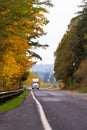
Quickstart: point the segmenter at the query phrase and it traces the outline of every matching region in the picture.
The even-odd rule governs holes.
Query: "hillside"
[[[52,64],[37,64],[35,65],[31,68],[32,73],[33,72],[49,72],[53,73],[54,67],[54,65]]]
[[[53,82],[54,78],[53,73],[54,69],[54,65],[52,64],[38,64],[34,65],[31,69],[31,73],[32,72],[40,77],[43,81],[43,82],[47,83],[48,82],[53,83],[54,81]]]

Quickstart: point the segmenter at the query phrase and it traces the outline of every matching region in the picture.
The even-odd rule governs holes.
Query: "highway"
[[[0,114],[0,130],[40,130],[87,130],[87,94],[74,93],[74,92],[59,91],[53,90],[40,89],[38,90],[31,90],[31,91],[22,104],[22,105],[10,111]]]
[[[51,126],[52,129],[55,130],[87,130],[87,94],[82,94],[69,92],[61,91],[56,91],[43,90],[39,91],[35,91],[33,92],[35,96],[38,100],[42,106],[48,121]]]

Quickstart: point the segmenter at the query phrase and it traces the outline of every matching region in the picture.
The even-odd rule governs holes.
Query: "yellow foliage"
[[[65,83],[64,85],[63,81],[60,82],[60,87],[63,88],[65,87]]]
[[[0,14],[5,15],[9,13],[10,13],[10,9],[6,9],[2,11],[0,11]]]
[[[0,84],[1,86],[5,86],[11,89],[17,88],[18,85],[19,87],[19,83],[22,78],[23,75],[31,68],[34,63],[31,56],[26,56],[26,50],[31,49],[32,49],[32,46],[29,46],[29,43],[32,37],[37,38],[43,35],[44,33],[43,28],[42,28],[47,22],[46,23],[47,18],[43,14],[48,12],[43,6],[43,5],[42,3],[41,5],[39,0],[34,1],[30,0],[26,0],[22,1],[23,0],[15,1],[16,0],[6,2],[3,0],[0,4],[1,11],[0,12],[0,24],[2,28],[1,27],[0,37],[1,35],[0,43],[1,43],[2,57],[0,54],[0,75],[2,79],[0,79],[1,83]],[[44,4],[45,6],[46,2],[44,2]],[[32,74],[31,77],[33,77]]]
[[[35,22],[31,21],[30,20],[26,18],[22,18],[20,23],[20,20],[19,23],[20,25],[25,24],[31,26],[29,27],[34,26],[35,26]]]
[[[18,24],[17,20],[16,22],[15,20],[13,23],[14,26],[17,26]]]
[[[25,51],[29,48],[30,48],[28,44],[28,39],[25,38],[27,37],[22,37],[24,38],[17,36],[12,35],[10,36],[9,37],[7,41],[8,44],[9,42],[10,46],[8,49],[10,48],[11,50],[15,52],[16,51],[18,51],[18,53],[25,53]]]
[[[21,68],[20,64],[17,63],[14,58],[12,52],[7,53],[9,54],[4,55],[3,59],[4,61],[4,65],[3,69],[2,76],[12,78],[14,74],[14,77],[20,77],[21,75],[21,70],[20,72]]]

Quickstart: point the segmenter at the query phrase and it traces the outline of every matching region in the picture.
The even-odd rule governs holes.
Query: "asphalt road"
[[[31,94],[29,92],[29,94],[26,98],[22,105],[18,107],[17,108],[10,111],[6,112],[2,114],[0,114],[0,130],[44,130],[42,125],[41,122],[39,115],[37,111],[37,108],[34,100],[33,99]]]
[[[41,89],[39,90],[32,90],[32,94],[31,92],[26,98],[22,105],[15,109],[2,114],[0,114],[0,130],[87,130],[87,94],[80,94],[69,92],[62,91],[46,90]],[[46,118],[51,128],[46,128],[42,125],[47,123],[45,119],[41,120],[41,116],[40,109],[42,109],[38,107],[40,107],[36,101],[36,100],[39,101],[40,105],[41,105],[46,116]],[[32,95],[33,93],[33,97]],[[35,96],[35,100],[34,98]]]
[[[42,105],[47,118],[53,130],[87,130],[87,94],[79,94],[70,92],[58,91],[50,91],[44,90],[46,91],[40,90],[42,91],[34,91],[34,93],[36,97]]]

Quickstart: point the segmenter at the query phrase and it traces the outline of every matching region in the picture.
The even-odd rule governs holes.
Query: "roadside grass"
[[[42,83],[44,84],[40,87],[43,88],[48,88],[52,86],[50,83]]]
[[[42,88],[46,88],[52,90],[60,90],[56,85],[49,83],[45,83],[40,87]]]
[[[87,87],[86,87],[79,89],[79,92],[82,93],[87,93]]]
[[[11,110],[21,105],[24,100],[24,98],[28,95],[29,91],[27,90],[25,90],[22,94],[15,98],[10,101],[9,101],[6,103],[2,105],[0,105],[0,113],[7,112],[5,111]]]

